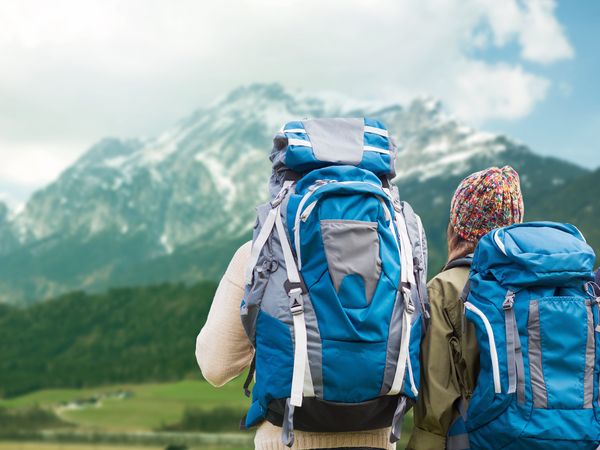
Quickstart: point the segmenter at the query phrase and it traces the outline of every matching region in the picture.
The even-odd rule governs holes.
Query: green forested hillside
[[[188,376],[199,376],[194,354],[194,338],[205,320],[215,288],[214,283],[203,283],[192,286],[167,284],[147,287],[113,289],[103,294],[92,295],[77,292],[24,309],[0,305],[0,396],[11,396],[41,388],[97,386],[110,383],[173,380]]]

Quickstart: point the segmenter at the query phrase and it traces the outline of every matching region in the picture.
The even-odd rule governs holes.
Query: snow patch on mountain
[[[476,131],[447,114],[438,100],[428,97],[417,98],[407,106],[357,100],[333,93],[315,95],[296,91],[289,91],[276,84],[258,84],[239,88],[187,117],[154,138],[126,139],[107,138],[96,144],[53,183],[34,194],[23,210],[10,219],[2,232],[21,244],[28,244],[51,236],[66,239],[73,235],[91,237],[99,233],[114,230],[133,239],[136,233],[145,233],[144,245],[150,245],[145,251],[148,255],[167,254],[192,242],[212,242],[242,235],[251,227],[255,217],[254,206],[267,199],[267,183],[270,172],[269,154],[273,137],[286,121],[315,117],[365,116],[380,119],[387,125],[400,148],[397,169],[398,179],[416,177],[420,180],[462,172],[476,155],[497,153],[506,149],[506,141],[493,134]]]

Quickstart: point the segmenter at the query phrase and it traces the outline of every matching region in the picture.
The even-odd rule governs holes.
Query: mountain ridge
[[[398,139],[401,150],[396,167],[398,175],[395,182],[424,219],[426,227],[432,236],[432,260],[437,264],[443,257],[443,240],[440,231],[447,219],[447,205],[458,180],[468,172],[488,166],[521,161],[524,191],[543,192],[534,185],[556,180],[558,190],[577,178],[592,172],[555,158],[544,158],[505,136],[475,130],[447,114],[440,102],[426,97],[418,98],[407,105],[358,102],[336,95],[319,96],[289,91],[277,84],[256,84],[241,87],[197,110],[154,138],[125,139],[105,138],[94,145],[52,183],[33,194],[21,212],[11,218],[0,208],[0,302],[23,303],[45,299],[73,289],[96,291],[115,286],[173,281],[193,283],[199,279],[218,279],[236,245],[248,240],[255,217],[254,206],[267,199],[267,182],[270,172],[269,152],[272,137],[285,121],[301,117],[369,116],[381,119]],[[535,168],[547,160],[550,173],[541,173]]]

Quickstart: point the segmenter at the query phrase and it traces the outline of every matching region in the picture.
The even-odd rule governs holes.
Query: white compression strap
[[[292,381],[291,387],[290,404],[297,407],[301,407],[302,403],[304,386],[304,378],[306,374],[307,352],[307,336],[304,311],[293,315],[294,337],[294,363]],[[301,291],[298,295],[302,296]]]
[[[396,370],[391,390],[387,395],[396,395],[401,391],[409,355],[408,355],[410,336],[410,330],[412,314],[405,309],[403,316],[401,346],[398,358]]]
[[[415,383],[414,374],[410,357],[408,357],[407,360],[407,366],[409,378],[411,389],[415,397],[418,397],[419,392],[417,388]]]
[[[295,287],[288,293],[290,301],[290,307],[293,319],[294,335],[294,363],[290,399],[290,405],[297,407],[301,407],[305,385],[305,379],[307,368],[307,335],[303,304],[303,295],[301,287]],[[283,223],[279,211],[276,215],[275,224],[282,249],[286,268],[288,281],[296,284],[300,284],[300,277]]]
[[[414,275],[414,264],[412,252],[412,245],[409,238],[407,226],[402,212],[396,212],[396,222],[400,238],[402,258],[404,259],[403,267],[405,267],[405,278],[401,281],[407,281],[412,285],[416,282]]]
[[[283,223],[281,218],[281,214],[279,214],[279,207],[277,207],[277,212],[275,220],[275,224],[278,234],[283,253],[288,279],[291,283],[300,283],[300,278],[296,264]]]

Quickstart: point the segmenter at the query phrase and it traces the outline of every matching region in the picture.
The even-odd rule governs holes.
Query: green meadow
[[[11,411],[25,411],[35,408],[53,411],[57,417],[66,423],[67,433],[93,433],[110,435],[121,433],[152,432],[164,432],[170,429],[175,430],[183,423],[187,411],[204,411],[212,415],[217,411],[225,409],[234,415],[233,420],[235,424],[242,416],[250,401],[242,393],[243,376],[221,388],[217,389],[202,380],[186,380],[168,383],[124,384],[108,385],[94,388],[74,389],[45,389],[9,399],[0,399],[0,409]],[[56,450],[60,449],[71,450],[118,450],[132,447],[121,447],[118,443],[110,444],[99,443],[11,442],[0,445],[0,450]],[[251,444],[252,432],[241,432],[231,428],[214,433],[219,439],[219,445],[214,447],[205,446],[197,447],[191,445],[187,448],[230,448],[229,442],[233,445],[241,439]],[[211,429],[194,430],[183,428],[184,432],[197,432],[210,435]],[[405,424],[404,444],[408,435],[410,417]],[[143,448],[168,448],[164,446],[154,447],[150,445]],[[232,436],[238,440],[227,440]]]
[[[50,389],[38,391],[10,399],[0,399],[0,408],[29,408],[34,407],[51,408],[62,419],[71,424],[88,429],[100,429],[108,431],[150,431],[180,421],[186,408],[211,409],[224,406],[240,411],[240,419],[249,401],[243,394],[242,387],[243,380],[240,378],[219,389],[214,388],[206,382],[197,380],[189,380],[171,383],[126,384],[112,385],[95,388],[75,389]],[[110,395],[117,392],[127,393],[126,398],[117,398]],[[85,405],[85,401],[95,397],[99,398],[96,404]],[[74,406],[73,402],[82,402],[82,406]]]

